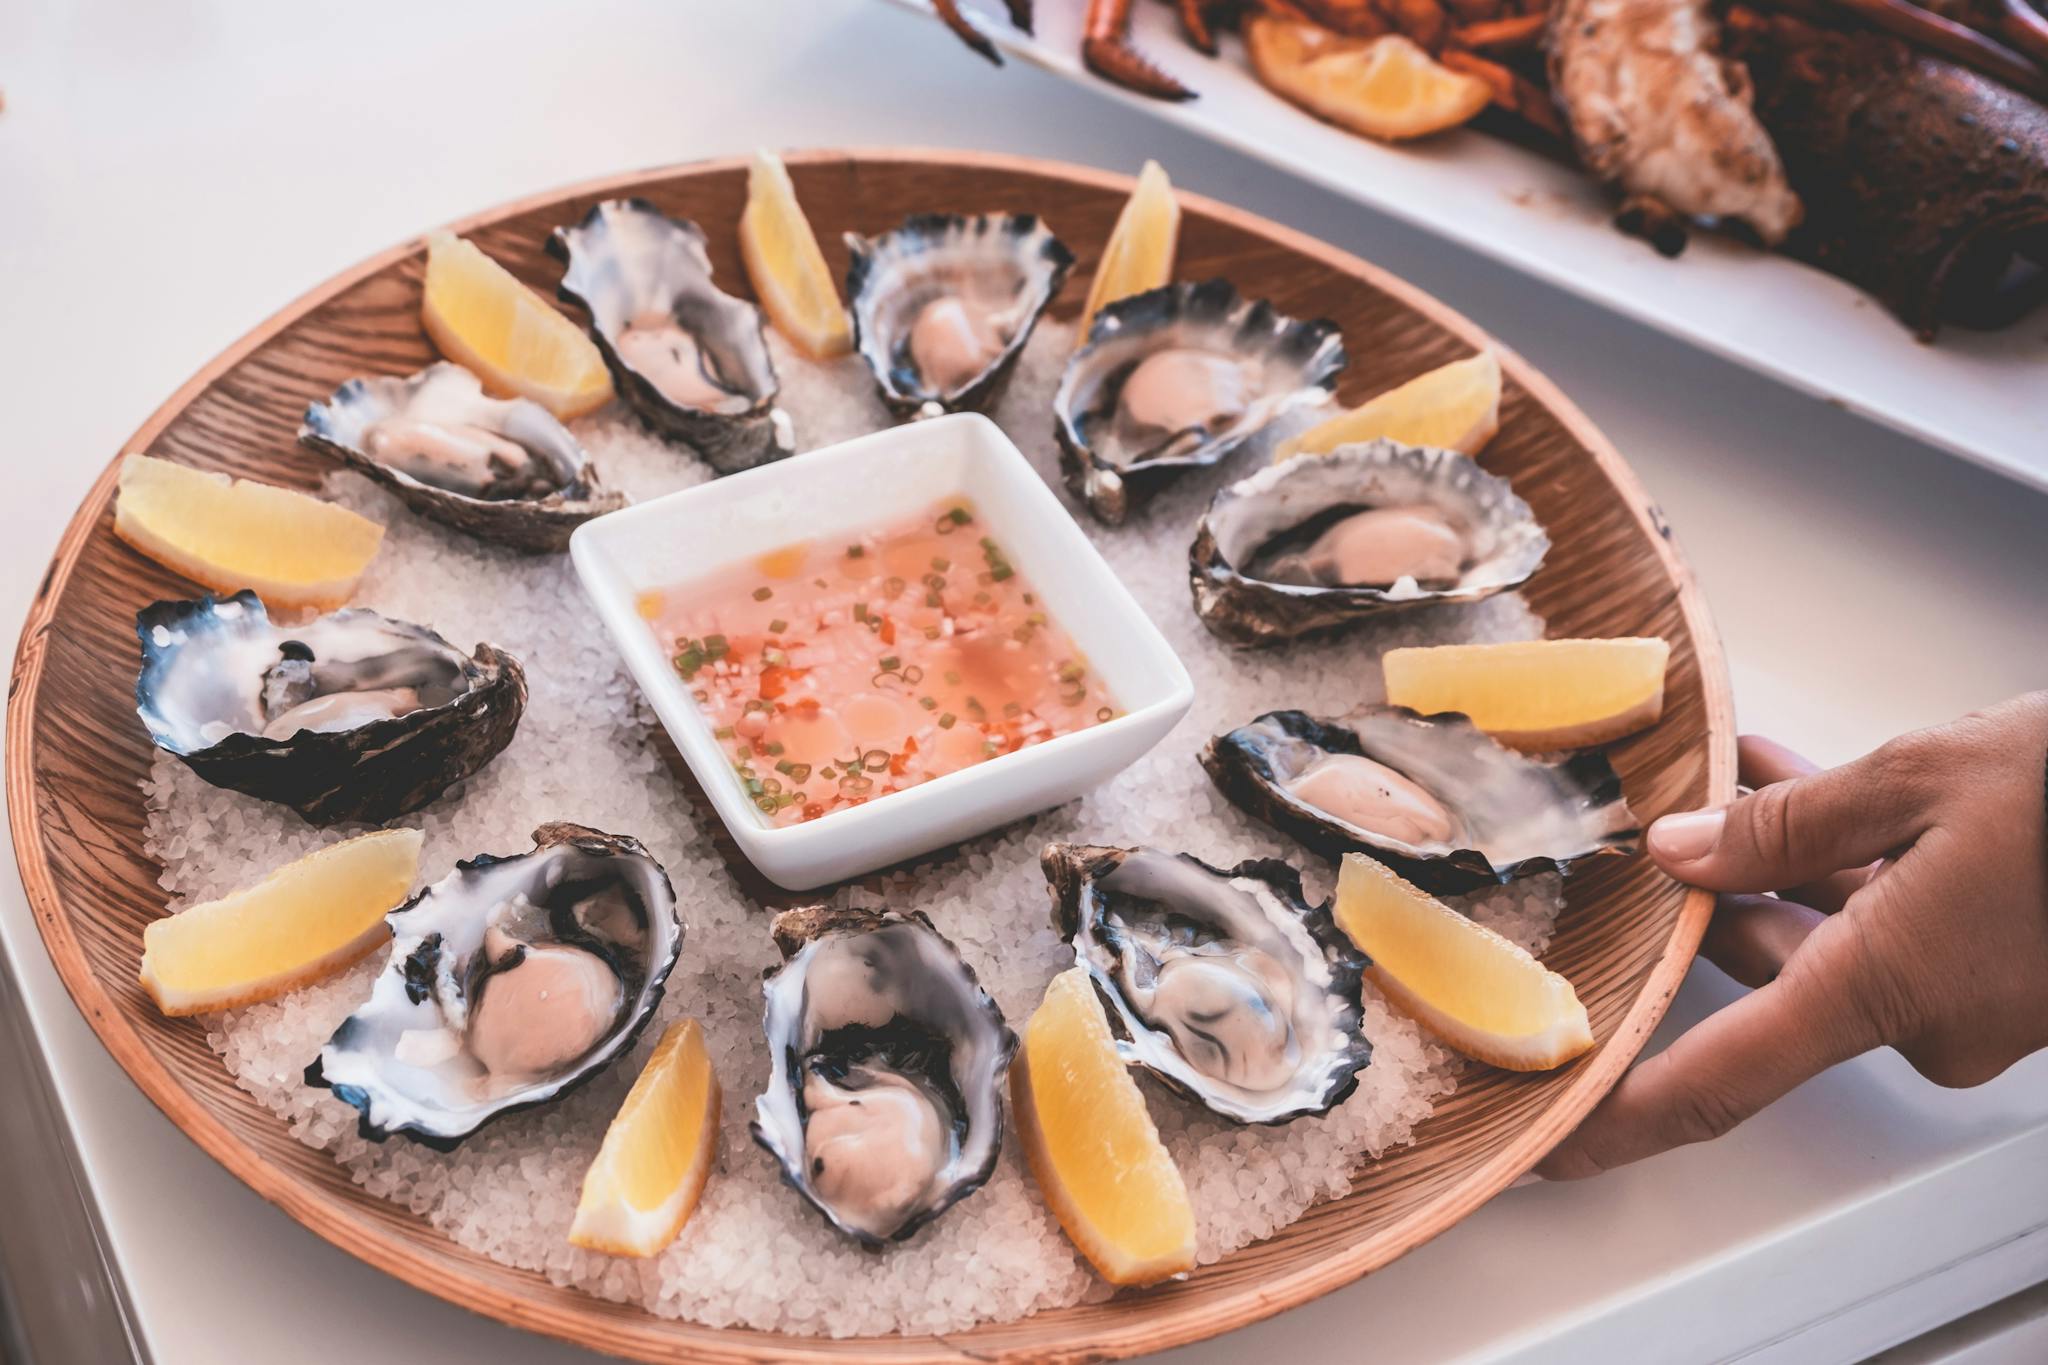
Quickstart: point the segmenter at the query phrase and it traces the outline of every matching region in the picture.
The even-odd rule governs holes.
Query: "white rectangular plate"
[[[1324,124],[1266,91],[1253,76],[1235,36],[1225,36],[1222,56],[1208,59],[1183,41],[1169,4],[1136,3],[1136,42],[1199,96],[1177,104],[1131,94],[1085,70],[1079,56],[1085,0],[1036,0],[1036,38],[1011,29],[994,0],[968,0],[983,27],[1006,51],[1216,141],[1776,379],[2046,491],[2048,479],[2048,313],[2039,312],[1998,333],[1946,328],[1936,346],[1923,345],[1872,298],[1821,271],[1700,232],[1677,260],[1667,260],[1609,225],[1609,206],[1588,176],[1485,134],[1461,131],[1411,148],[1383,145]],[[894,0],[928,14],[928,0]]]

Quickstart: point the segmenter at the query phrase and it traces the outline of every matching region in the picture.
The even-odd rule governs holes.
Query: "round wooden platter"
[[[174,1123],[252,1188],[341,1249],[467,1309],[599,1350],[651,1361],[1084,1361],[1128,1356],[1206,1338],[1268,1316],[1358,1278],[1450,1227],[1526,1171],[1611,1088],[1661,1018],[1697,947],[1711,898],[1669,882],[1644,858],[1605,860],[1576,878],[1547,962],[1574,981],[1600,1046],[1555,1074],[1522,1076],[1471,1065],[1410,1145],[1362,1166],[1351,1194],[1178,1283],[949,1335],[824,1340],[700,1326],[601,1301],[459,1248],[402,1208],[364,1193],[327,1157],[302,1145],[233,1083],[195,1021],[163,1019],[136,985],[142,926],[165,912],[157,865],[141,851],[149,743],[134,714],[135,610],[194,587],[127,548],[112,535],[112,462],[71,523],[40,586],[15,659],[8,708],[7,794],[21,876],[49,952],[76,1002],[111,1053]],[[1734,739],[1726,673],[1708,612],[1664,522],[1620,456],[1582,414],[1524,360],[1506,351],[1502,428],[1481,462],[1510,479],[1553,535],[1549,560],[1524,591],[1555,636],[1661,635],[1673,645],[1663,721],[1611,750],[1631,803],[1643,818],[1733,797]],[[328,468],[293,439],[305,405],[357,373],[409,373],[435,357],[417,319],[424,250],[415,240],[362,264],[288,306],[198,373],[124,447],[309,489]],[[1339,391],[1351,403],[1491,342],[1472,322],[1364,262],[1235,208],[1184,194],[1179,276],[1224,275],[1292,315],[1335,318],[1352,359]],[[1073,318],[1130,180],[1066,165],[989,155],[883,150],[792,155],[789,169],[835,270],[844,270],[843,230],[879,231],[916,210],[1024,210],[1046,216],[1081,258],[1053,312]],[[745,292],[736,239],[746,164],[734,159],[622,177],[531,198],[454,225],[550,298],[560,269],[541,252],[547,233],[607,197],[635,193],[706,226],[720,281]]]

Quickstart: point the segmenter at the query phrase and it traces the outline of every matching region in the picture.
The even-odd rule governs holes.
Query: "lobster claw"
[[[1003,65],[1001,56],[991,39],[959,9],[957,0],[931,0],[934,11],[939,19],[969,47],[995,65]],[[1030,0],[1011,0],[1009,7],[1013,22],[1017,19],[1018,10],[1022,8],[1024,17],[1018,26],[1030,32]]]
[[[1176,0],[1176,7],[1183,32],[1190,44],[1206,55],[1213,56],[1218,53],[1218,46],[1208,12],[1213,0]]]
[[[1176,101],[1194,98],[1196,93],[1165,73],[1131,44],[1130,32],[1132,0],[1091,0],[1086,16],[1082,53],[1085,64],[1099,75],[1146,96]]]

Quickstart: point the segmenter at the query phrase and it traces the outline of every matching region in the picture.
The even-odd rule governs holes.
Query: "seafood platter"
[[[1128,1356],[1216,1334],[1345,1284],[1445,1229],[1528,1170],[1613,1084],[1653,1029],[1695,949],[1709,905],[1635,856],[1648,819],[1733,795],[1733,728],[1717,640],[1669,530],[1614,450],[1540,374],[1467,321],[1365,263],[1169,184],[999,156],[817,151],[710,163],[549,193],[409,242],[313,291],[206,368],[122,449],[73,522],[29,618],[9,697],[8,794],[23,878],[57,968],[109,1050],[174,1122],[257,1191],[348,1252],[470,1309],[614,1354],[651,1360],[1046,1360]]]
[[[2040,323],[2048,276],[2048,21],[2037,0],[1174,0],[1047,0],[998,6],[991,0],[899,0],[942,19],[986,57],[1007,51],[1659,329],[2031,483],[2048,488],[2048,429],[2027,397],[2048,353]]]

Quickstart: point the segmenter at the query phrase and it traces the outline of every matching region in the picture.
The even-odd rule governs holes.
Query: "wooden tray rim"
[[[64,532],[25,619],[12,672],[7,709],[6,792],[18,868],[33,915],[62,982],[102,1044],[158,1109],[202,1149],[254,1191],[336,1248],[443,1300],[508,1325],[592,1349],[572,1316],[456,1274],[424,1252],[345,1215],[249,1150],[186,1091],[97,984],[65,917],[35,815],[34,782],[38,756],[32,720],[43,671],[43,641],[60,594],[111,502],[122,454],[147,449],[192,401],[255,350],[334,296],[424,250],[424,232],[376,254],[303,293],[215,357],[154,411],[103,470]],[[1609,1039],[1532,1125],[1431,1203],[1335,1256],[1204,1303],[1177,1303],[1169,1315],[1136,1310],[1073,1351],[1073,1358],[1114,1359],[1186,1345],[1265,1319],[1354,1281],[1454,1226],[1537,1163],[1608,1091],[1652,1036],[1693,959],[1711,913],[1713,894],[1693,889],[1642,988]],[[1709,609],[1664,520],[1631,469],[1600,430],[1542,373],[1475,323],[1416,287],[1351,254],[1256,214],[1186,190],[1175,190],[1181,204],[1369,283],[1477,348],[1493,347],[1503,368],[1586,447],[1648,536],[1674,583],[1699,664],[1707,731],[1709,801],[1733,799],[1735,778],[1733,707],[1725,660]],[[639,1313],[635,1322],[611,1322],[603,1345],[651,1362],[675,1359],[679,1332],[728,1344],[719,1357],[736,1361],[840,1361],[855,1347],[866,1360],[989,1359],[942,1336],[811,1338],[701,1324]],[[1054,159],[933,147],[890,146],[786,152],[790,165],[911,161],[1037,175],[1128,194],[1135,178]],[[441,230],[461,234],[574,197],[622,192],[684,176],[744,169],[750,155],[695,160],[594,178],[528,195],[452,221]],[[629,1308],[592,1297],[593,1307]]]

